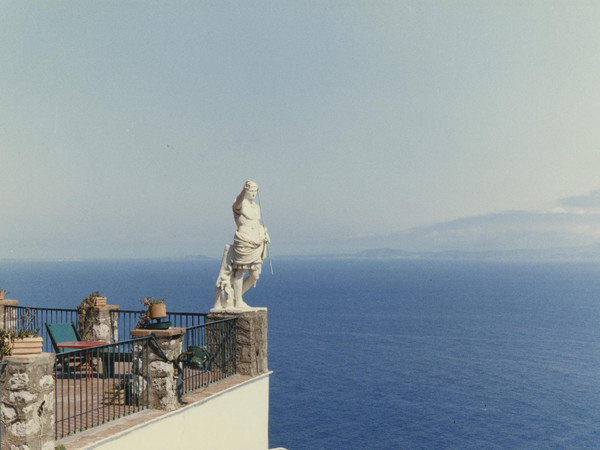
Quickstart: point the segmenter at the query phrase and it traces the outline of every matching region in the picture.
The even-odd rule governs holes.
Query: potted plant
[[[19,330],[9,332],[11,340],[11,354],[14,355],[37,354],[42,352],[43,338],[38,336],[39,328],[34,326],[36,316],[34,312],[27,308],[25,313],[19,317]]]
[[[0,301],[4,300],[5,298],[5,294],[9,294],[9,292],[3,289],[0,289]]]
[[[166,306],[164,303],[167,297],[163,297],[162,299],[158,300],[151,297],[147,297],[141,300],[142,305],[146,307],[146,309],[141,311],[141,315],[139,320],[135,328],[145,328],[150,320],[154,319],[158,319],[166,317]]]
[[[162,318],[166,317],[166,306],[164,303],[166,296],[159,300],[150,297],[146,297],[142,302],[143,305],[147,306],[148,316],[151,319]]]
[[[95,291],[90,294],[82,300],[81,304],[77,307],[79,314],[86,308],[94,306],[105,306],[107,299],[103,296],[99,294],[99,291]]]

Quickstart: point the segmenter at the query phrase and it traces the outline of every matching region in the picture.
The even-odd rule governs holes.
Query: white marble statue
[[[243,189],[234,202],[232,207],[237,230],[234,236],[233,245],[227,245],[224,252],[220,270],[215,289],[214,304],[214,310],[227,309],[244,309],[250,307],[244,301],[242,295],[251,287],[255,287],[261,273],[263,261],[266,257],[267,245],[270,241],[267,230],[261,222],[261,213],[259,205],[254,202],[258,191],[258,185],[251,181],[246,181]],[[247,271],[248,277],[244,278]]]

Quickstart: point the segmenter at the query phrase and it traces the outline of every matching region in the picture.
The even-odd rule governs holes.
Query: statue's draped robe
[[[263,227],[260,223],[260,208],[253,204],[251,208],[242,208],[234,209],[234,216],[238,225],[238,229],[234,235],[233,244],[233,257],[231,263],[233,269],[248,269],[255,270],[261,267],[266,255],[266,251],[265,232]]]

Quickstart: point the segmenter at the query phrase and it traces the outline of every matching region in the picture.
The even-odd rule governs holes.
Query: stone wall
[[[226,319],[237,318],[237,346],[236,357],[237,373],[244,375],[254,376],[268,372],[268,359],[267,336],[268,325],[267,320],[267,308],[251,308],[247,310],[238,310],[210,312],[206,319],[206,323],[213,322]]]
[[[37,355],[9,356],[5,358],[7,364],[0,378],[0,387],[2,394],[1,414],[2,418],[2,449],[14,449],[49,450],[54,448],[54,383],[53,374],[55,355],[50,353],[42,353]]]
[[[120,309],[117,305],[107,305],[105,306],[95,306],[85,307],[80,315],[80,332],[82,340],[99,341],[104,341],[108,343],[115,343],[118,339],[118,315],[110,312]]]
[[[139,355],[139,361],[134,361],[134,367],[144,367],[148,363],[148,379],[145,379],[145,375],[142,370],[137,371],[137,380],[136,385],[140,391],[148,387],[149,402],[152,408],[164,410],[173,410],[179,407],[181,394],[178,390],[177,382],[178,370],[174,362],[182,352],[183,335],[186,329],[173,327],[166,330],[156,330],[136,329],[131,331],[132,339],[152,335],[156,338],[163,352],[162,353],[151,340],[148,352],[138,350],[135,354]],[[142,391],[138,395],[143,395]]]

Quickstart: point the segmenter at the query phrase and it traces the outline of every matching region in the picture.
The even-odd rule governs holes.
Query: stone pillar
[[[120,307],[116,305],[105,305],[103,306],[94,306],[84,307],[79,320],[80,326],[80,332],[82,340],[97,341],[104,341],[108,343],[114,343],[118,341],[118,314],[111,314],[111,311],[116,311]]]
[[[233,318],[237,318],[237,336],[236,365],[238,374],[254,376],[264,373],[268,371],[267,332],[268,327],[267,320],[267,308],[252,308],[241,310],[211,311],[206,318],[206,323]],[[209,341],[208,335],[206,340]]]
[[[5,356],[7,364],[0,378],[1,400],[1,423],[2,449],[54,450],[54,385],[53,372],[55,360],[55,355],[51,353],[43,353],[34,355]]]
[[[150,341],[147,361],[145,352],[141,352],[141,361],[134,362],[134,366],[140,375],[145,377],[144,368],[148,363],[148,379],[137,384],[141,386],[147,386],[150,405],[153,409],[168,410],[174,410],[180,406],[181,392],[177,392],[177,378],[179,374],[174,362],[182,352],[183,337],[185,333],[185,328],[171,328],[164,330],[135,329],[131,331],[132,339],[154,335],[160,345],[160,349],[156,348],[155,342]]]
[[[5,299],[0,301],[0,328],[7,330],[14,330],[16,327],[16,320],[17,322],[16,312],[10,308],[5,308],[5,306],[18,306],[18,300],[13,300]]]

